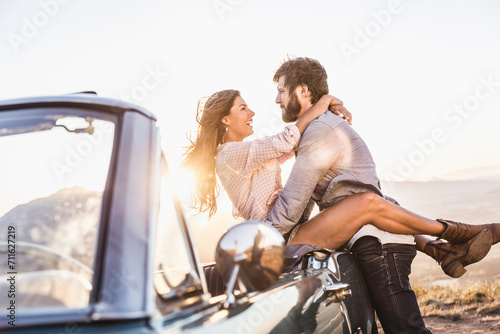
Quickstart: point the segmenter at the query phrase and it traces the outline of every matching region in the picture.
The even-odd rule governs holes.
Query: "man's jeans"
[[[389,244],[381,245],[377,237],[365,236],[357,240],[351,249],[358,261],[364,276],[374,308],[386,334],[393,333],[431,333],[425,327],[416,298],[415,294],[411,288],[409,280],[409,275],[411,271],[411,264],[416,254],[416,249],[414,245],[406,244]]]

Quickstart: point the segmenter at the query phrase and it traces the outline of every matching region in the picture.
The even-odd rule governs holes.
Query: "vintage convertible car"
[[[18,99],[0,102],[0,173],[2,180],[0,190],[0,296],[0,332],[7,333],[266,333],[376,333],[373,313],[362,276],[352,255],[344,252],[334,252],[308,245],[285,248],[279,232],[261,222],[247,222],[234,226],[219,241],[215,263],[205,265],[199,261],[196,245],[178,200],[171,193],[172,182],[166,160],[162,150],[155,116],[147,110],[124,102],[101,98],[89,92],[62,96]]]

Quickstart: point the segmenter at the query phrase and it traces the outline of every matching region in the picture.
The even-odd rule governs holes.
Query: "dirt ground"
[[[424,317],[424,320],[427,328],[434,334],[477,334],[481,333],[490,334],[496,334],[500,333],[500,315],[479,317],[473,312],[468,312],[462,315],[462,319],[458,320],[445,319],[436,316]],[[378,327],[379,333],[384,333],[380,323],[378,323]]]
[[[467,314],[463,314],[462,319],[453,321],[453,320],[436,317],[425,317],[424,320],[427,327],[434,333],[472,334],[473,333],[500,333],[500,315],[477,316],[474,311]]]

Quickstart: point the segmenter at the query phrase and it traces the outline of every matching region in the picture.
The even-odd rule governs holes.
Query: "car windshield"
[[[169,173],[166,162],[163,157],[162,163],[163,167],[160,188],[160,207],[158,219],[155,258],[154,284],[157,292],[164,300],[179,297],[185,297],[191,294],[197,294],[201,292],[201,281],[197,269],[193,266],[195,254],[192,248],[187,225],[183,215],[182,209],[180,204],[174,195],[174,188],[177,184],[176,175]]]
[[[0,112],[0,218],[0,262],[7,270],[0,272],[0,300],[15,304],[18,314],[33,308],[61,308],[77,309],[86,308],[89,304],[103,195],[109,169],[114,137],[115,119],[92,111],[65,110],[59,109],[38,109]]]

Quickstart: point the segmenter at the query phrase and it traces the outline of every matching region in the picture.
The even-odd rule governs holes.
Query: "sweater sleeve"
[[[299,221],[310,201],[313,192],[319,180],[338,158],[344,149],[340,143],[339,133],[333,129],[328,124],[318,121],[314,121],[305,132],[299,147],[297,158],[287,182],[282,192],[270,213],[268,218],[278,230],[282,234],[286,233]]]

